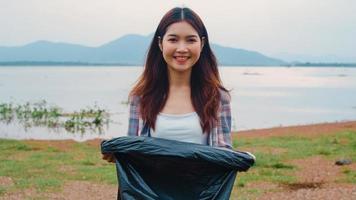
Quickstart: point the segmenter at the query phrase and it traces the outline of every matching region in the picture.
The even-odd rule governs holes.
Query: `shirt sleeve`
[[[219,147],[223,147],[227,148],[232,149],[232,143],[231,126],[232,122],[231,111],[230,97],[227,93],[223,93],[221,101],[220,116],[220,121],[217,132],[218,138],[217,137]]]
[[[138,136],[139,130],[139,101],[138,97],[132,97],[130,98],[129,107],[129,116],[128,131],[127,135],[130,136]]]

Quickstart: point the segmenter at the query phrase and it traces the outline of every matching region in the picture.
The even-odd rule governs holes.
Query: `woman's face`
[[[168,27],[165,34],[161,40],[159,44],[161,50],[169,71],[183,72],[187,71],[191,71],[193,65],[198,61],[203,45],[201,40],[196,30],[188,23],[184,21],[174,23],[169,26]]]

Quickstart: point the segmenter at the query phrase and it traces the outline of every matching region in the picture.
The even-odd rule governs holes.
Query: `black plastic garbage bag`
[[[102,142],[101,147],[102,153],[114,153],[116,160],[117,173],[120,187],[120,192],[118,195],[124,200],[199,200],[197,199],[212,200],[229,199],[237,172],[248,170],[254,163],[254,155],[243,152],[238,152],[221,148],[216,148],[204,145],[182,142],[171,140],[149,137],[120,137],[114,139]]]

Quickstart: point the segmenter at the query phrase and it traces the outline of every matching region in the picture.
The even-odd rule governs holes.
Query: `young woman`
[[[156,30],[148,51],[143,73],[129,95],[130,103],[130,111],[128,136],[149,136],[202,144],[218,147],[232,148],[231,141],[231,121],[230,98],[229,92],[222,86],[218,70],[216,58],[211,50],[207,31],[201,19],[195,12],[188,8],[173,8],[164,15]],[[113,156],[104,156],[106,160],[113,161]]]

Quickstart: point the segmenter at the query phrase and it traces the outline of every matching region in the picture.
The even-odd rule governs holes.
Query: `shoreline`
[[[341,131],[356,131],[356,120],[349,120],[351,121],[346,121],[328,122],[300,125],[282,126],[266,128],[245,130],[241,131],[236,131],[232,132],[232,139],[247,138],[257,138],[262,137],[262,138],[278,136],[298,136],[315,137],[323,135],[326,135]],[[40,142],[47,143],[56,143],[60,144],[67,143],[88,143],[92,145],[99,145],[102,140],[105,140],[101,138],[96,138],[83,141],[77,141],[73,139],[53,139],[55,140],[47,139],[14,139],[12,140],[28,141]],[[0,138],[1,139],[7,139],[11,140],[12,139],[6,138]]]
[[[234,132],[232,134],[234,139],[239,138],[249,138],[262,137],[285,136],[303,136],[312,137],[331,134],[340,131],[356,131],[356,120],[349,120],[351,121],[346,121],[328,122],[318,123],[299,125],[283,126],[267,128],[257,129],[246,130]]]

